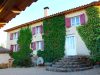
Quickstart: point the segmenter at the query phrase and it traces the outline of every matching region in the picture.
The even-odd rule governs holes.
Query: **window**
[[[42,26],[37,26],[32,28],[32,33],[33,35],[38,34],[42,34],[43,30],[43,26],[41,25]]]
[[[85,18],[85,14],[84,13],[77,16],[71,17],[69,17],[65,18],[65,24],[67,28],[71,28],[69,27],[74,26],[84,25],[86,22]]]
[[[18,50],[18,44],[15,44],[14,47],[14,52],[17,52]]]
[[[78,16],[74,16],[76,17],[72,17],[71,20],[71,26],[79,26],[80,24],[80,17]]]
[[[13,33],[13,39],[16,39],[16,33]]]
[[[40,33],[41,29],[39,25],[38,27],[37,25],[35,33],[37,34],[41,33],[41,31]]]
[[[14,52],[17,52],[19,49],[18,44],[14,44],[16,45],[11,45],[10,50]]]
[[[40,41],[38,41],[36,45],[36,49],[38,50],[42,49],[42,42]]]
[[[32,43],[31,44],[31,48],[34,50],[43,50],[44,48],[44,41],[37,41]]]
[[[14,32],[16,33],[11,33],[10,36],[10,40],[17,39],[18,39],[18,32]]]

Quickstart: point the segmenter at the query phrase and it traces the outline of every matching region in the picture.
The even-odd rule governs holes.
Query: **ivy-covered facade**
[[[23,24],[19,26],[5,30],[7,32],[8,32],[7,44],[7,48],[13,50],[13,48],[15,49],[17,42],[16,43],[17,34],[16,34],[21,28],[29,26],[31,28],[32,32],[32,42],[30,46],[30,48],[32,48],[34,54],[37,54],[38,51],[38,55],[43,57],[46,62],[50,62],[55,61],[65,56],[73,56],[77,55],[88,56],[91,54],[95,53],[96,52],[94,51],[99,52],[100,49],[99,46],[100,43],[97,41],[100,41],[99,36],[100,22],[99,18],[100,14],[100,1],[96,1],[98,2],[95,2],[82,6],[72,9],[59,13],[42,18],[25,24]],[[15,51],[17,51],[16,49]],[[96,14],[93,14],[94,13]]]
[[[83,25],[85,26],[81,26],[77,28],[78,31],[80,35],[85,43],[87,47],[91,52],[90,55],[91,53],[92,59],[95,61],[93,62],[98,61],[100,61],[100,9],[99,11],[100,6],[99,8],[97,7],[90,7],[86,9],[86,13],[88,17],[88,20],[86,24]],[[86,31],[88,32],[85,32]]]

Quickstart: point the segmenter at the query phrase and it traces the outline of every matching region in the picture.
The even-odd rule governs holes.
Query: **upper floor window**
[[[37,34],[41,33],[41,26],[37,26],[36,29],[35,33]]]
[[[16,33],[11,33],[10,36],[10,40],[17,39],[18,39],[18,32],[14,32]]]
[[[13,33],[13,39],[18,39],[18,32],[14,32],[16,33]]]
[[[85,14],[80,14],[80,15],[72,17],[66,18],[65,19],[65,24],[67,28],[72,27],[70,26],[75,26],[84,25],[85,23]]]
[[[43,26],[41,25],[42,26],[37,26],[32,28],[32,33],[33,35],[38,34],[42,34],[43,32]]]
[[[72,17],[71,20],[71,26],[76,26],[80,25],[80,17],[78,16],[74,16],[76,17]]]

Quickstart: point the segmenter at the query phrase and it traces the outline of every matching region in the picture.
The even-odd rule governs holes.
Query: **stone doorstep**
[[[52,65],[52,67],[61,68],[61,67],[64,68],[80,68],[84,67],[82,68],[87,67],[91,65],[87,65],[83,64],[81,65],[62,65],[64,66],[60,65]]]
[[[46,70],[51,71],[64,72],[71,72],[78,71],[82,71],[90,69],[92,69],[92,67],[90,67],[78,68],[72,69],[74,68],[56,68],[48,67],[50,68],[46,68]]]

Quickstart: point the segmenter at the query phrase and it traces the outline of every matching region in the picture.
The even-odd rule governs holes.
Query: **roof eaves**
[[[81,6],[67,10],[66,10],[62,12],[56,13],[52,15],[38,19],[27,23],[22,24],[18,26],[5,30],[3,31],[8,32],[12,30],[20,28],[31,25],[35,23],[43,21],[44,19],[48,19],[55,16],[59,16],[71,13],[81,10],[85,9],[92,6],[96,6],[100,5],[100,1],[95,1],[97,2],[92,2],[92,3]]]

